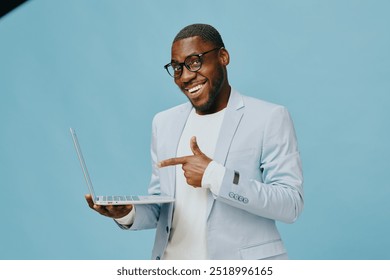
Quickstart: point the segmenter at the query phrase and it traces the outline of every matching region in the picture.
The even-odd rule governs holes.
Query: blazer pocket
[[[274,240],[270,242],[255,245],[247,247],[241,248],[240,251],[241,259],[253,260],[257,260],[271,257],[286,253],[286,250],[282,241],[283,240],[277,239],[279,240]]]

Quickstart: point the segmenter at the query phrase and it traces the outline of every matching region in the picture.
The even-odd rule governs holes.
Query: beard
[[[193,106],[196,110],[196,111],[201,112],[205,114],[216,111],[214,109],[217,107],[216,100],[221,90],[222,86],[224,82],[224,72],[222,67],[217,68],[217,74],[215,80],[214,79],[214,84],[209,92],[207,101],[203,104],[197,106],[190,100]]]

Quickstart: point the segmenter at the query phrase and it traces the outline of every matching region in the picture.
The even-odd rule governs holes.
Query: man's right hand
[[[94,210],[100,214],[105,216],[108,217],[116,219],[121,218],[129,214],[133,207],[133,205],[107,205],[109,206],[97,205],[93,203],[92,197],[90,194],[86,194],[88,195],[85,195],[86,200],[90,208]]]

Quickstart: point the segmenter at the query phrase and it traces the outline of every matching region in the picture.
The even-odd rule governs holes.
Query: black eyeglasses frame
[[[164,66],[164,67],[170,76],[176,79],[177,78],[181,77],[181,76],[183,72],[183,66],[185,66],[188,70],[192,72],[196,72],[200,70],[203,64],[203,56],[206,54],[214,51],[223,49],[225,47],[218,47],[202,53],[194,54],[190,55],[185,58],[184,62],[180,63],[174,62],[172,61]],[[192,70],[188,64],[187,61],[194,56],[199,58],[200,62],[200,66],[196,70]],[[174,64],[181,67],[181,69],[180,74],[175,75],[175,71],[172,72],[174,72],[172,75],[168,69]]]

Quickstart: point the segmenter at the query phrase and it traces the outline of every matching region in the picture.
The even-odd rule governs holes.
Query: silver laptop
[[[116,205],[137,204],[141,204],[170,203],[174,202],[174,198],[169,196],[155,195],[148,195],[144,196],[138,195],[120,195],[96,196],[94,190],[84,159],[81,150],[76,134],[74,129],[70,128],[70,131],[82,170],[90,193],[95,204],[100,205]]]

